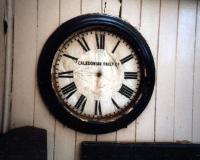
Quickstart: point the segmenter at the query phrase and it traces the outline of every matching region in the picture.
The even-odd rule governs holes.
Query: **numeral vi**
[[[102,115],[101,106],[101,105],[99,100],[95,100],[95,115]]]

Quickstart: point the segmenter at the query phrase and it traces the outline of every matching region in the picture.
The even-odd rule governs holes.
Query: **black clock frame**
[[[153,58],[149,47],[145,40],[139,32],[132,26],[128,23],[118,18],[109,15],[101,14],[88,14],[76,17],[64,23],[55,30],[53,34],[49,37],[44,46],[42,50],[41,54],[39,58],[37,72],[38,84],[41,95],[45,103],[48,107],[51,113],[62,123],[70,128],[83,132],[93,134],[100,134],[115,131],[119,129],[127,127],[127,125],[137,118],[146,107],[151,97],[153,91],[155,80],[155,70]],[[117,34],[125,39],[133,48],[135,52],[139,58],[140,64],[144,73],[142,78],[143,80],[140,90],[141,95],[138,99],[136,104],[134,102],[129,104],[132,105],[134,104],[134,109],[130,112],[117,119],[114,121],[106,123],[101,123],[90,121],[86,122],[74,116],[67,111],[62,105],[57,98],[52,86],[51,75],[51,69],[54,57],[56,52],[63,41],[64,41],[74,33],[80,30],[82,30],[85,28],[102,28],[106,31],[108,30]]]

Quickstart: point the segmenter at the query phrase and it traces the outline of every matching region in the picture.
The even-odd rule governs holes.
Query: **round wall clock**
[[[111,132],[125,127],[130,123],[137,118],[147,105],[153,92],[155,77],[155,72],[154,63],[151,52],[145,40],[136,29],[126,22],[118,18],[107,15],[97,14],[89,14],[76,17],[64,23],[59,27],[55,31],[49,38],[45,44],[39,59],[38,68],[38,83],[42,98],[53,115],[63,123],[69,127],[82,132],[97,134]]]

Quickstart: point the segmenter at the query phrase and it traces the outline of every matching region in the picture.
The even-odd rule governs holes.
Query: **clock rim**
[[[99,134],[111,132],[125,127],[137,118],[142,112],[146,107],[152,95],[155,81],[155,68],[153,58],[149,47],[142,35],[132,26],[128,23],[116,17],[105,14],[86,14],[73,18],[70,20],[65,22],[54,31],[50,36],[44,45],[39,58],[37,70],[37,78],[40,94],[45,104],[48,108],[51,113],[61,122],[68,127],[76,130],[82,132],[92,134]],[[72,115],[60,104],[54,91],[52,86],[51,77],[51,68],[53,61],[55,55],[62,42],[75,32],[86,27],[90,27],[93,26],[113,27],[120,30],[124,35],[129,36],[130,42],[134,42],[134,45],[137,45],[138,53],[141,59],[138,61],[142,61],[144,68],[145,75],[143,85],[141,91],[142,94],[137,103],[137,104],[133,110],[116,120],[111,122],[105,123],[100,123],[91,121],[87,122],[80,119]]]

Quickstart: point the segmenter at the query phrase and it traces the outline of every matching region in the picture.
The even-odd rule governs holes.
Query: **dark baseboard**
[[[122,143],[102,142],[83,142],[81,148],[81,160],[200,160],[200,144],[188,144],[166,143]]]

